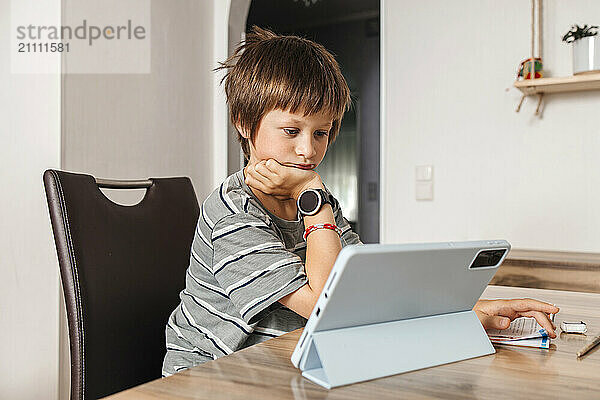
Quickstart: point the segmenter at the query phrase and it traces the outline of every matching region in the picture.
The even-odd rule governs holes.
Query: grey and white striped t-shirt
[[[190,264],[186,274],[186,288],[180,293],[181,303],[171,314],[166,327],[166,339],[167,351],[163,365],[163,375],[169,375],[180,370],[229,354],[237,350],[304,326],[307,320],[279,303],[279,299],[303,286],[307,281],[304,266],[306,251],[306,243],[302,237],[304,227],[302,219],[287,221],[276,216],[267,211],[244,182],[243,169],[229,177],[203,202],[191,249]],[[336,200],[333,207],[336,223],[342,230],[342,245],[361,243],[358,235],[352,231]]]

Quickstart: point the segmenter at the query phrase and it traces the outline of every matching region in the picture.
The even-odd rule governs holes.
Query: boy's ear
[[[235,127],[239,134],[243,137],[247,139],[249,139],[250,136],[248,132],[242,129],[240,124],[236,124]]]

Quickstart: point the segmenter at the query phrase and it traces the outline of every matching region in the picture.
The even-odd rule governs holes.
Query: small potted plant
[[[600,72],[600,40],[598,40],[598,26],[591,26],[585,25],[582,27],[575,25],[563,36],[562,41],[569,43],[573,43],[573,75],[591,72]]]

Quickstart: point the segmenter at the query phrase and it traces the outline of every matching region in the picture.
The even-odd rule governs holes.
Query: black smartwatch
[[[308,189],[303,191],[300,195],[297,200],[297,208],[301,215],[308,215],[308,216],[316,214],[321,208],[325,204],[330,204],[333,208],[333,199],[325,190],[321,189]]]

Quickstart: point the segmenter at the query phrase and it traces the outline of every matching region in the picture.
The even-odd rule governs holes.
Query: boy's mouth
[[[301,169],[310,170],[314,169],[316,166],[313,164],[294,164],[294,166]]]

